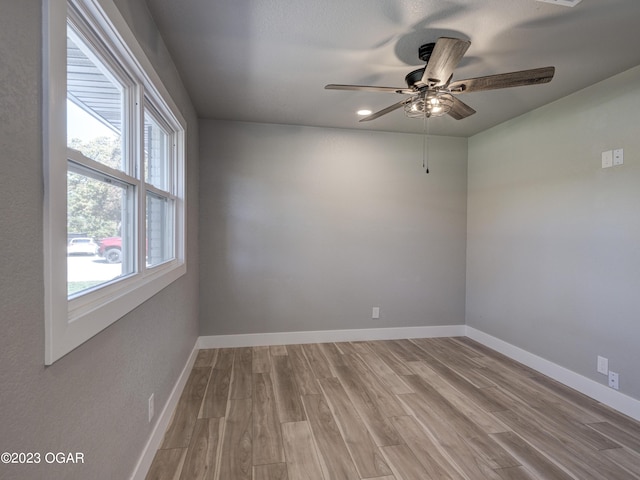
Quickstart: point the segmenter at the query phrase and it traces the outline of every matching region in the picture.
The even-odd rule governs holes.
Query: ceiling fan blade
[[[412,94],[417,93],[413,90],[402,87],[388,87],[376,86],[354,85],[333,84],[329,84],[324,87],[325,89],[334,90],[362,91],[377,92],[389,93]]]
[[[474,78],[452,82],[448,87],[452,93],[463,93],[505,88],[547,83],[553,78],[556,69],[552,66],[533,69],[507,73]]]
[[[472,115],[477,112],[474,109],[454,96],[453,96],[453,105],[451,109],[448,113],[451,117],[457,120],[460,120]]]
[[[471,42],[460,39],[446,37],[442,37],[437,40],[424,71],[421,81],[423,84],[431,86],[442,86],[447,84],[454,70],[470,46]]]
[[[369,121],[376,119],[401,107],[405,104],[411,101],[411,98],[408,98],[374,113],[361,119],[360,122],[364,122]]]

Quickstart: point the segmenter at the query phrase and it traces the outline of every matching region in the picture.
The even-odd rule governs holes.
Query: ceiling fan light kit
[[[429,118],[442,116],[449,113],[453,106],[454,100],[451,94],[443,92],[429,92],[424,96],[416,96],[411,98],[411,101],[404,104],[404,110],[407,117],[414,118]]]

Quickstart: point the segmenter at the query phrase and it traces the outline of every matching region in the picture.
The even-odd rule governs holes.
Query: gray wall
[[[84,465],[0,465],[0,479],[128,479],[151,432],[151,425],[147,421],[147,398],[155,391],[157,412],[162,407],[193,347],[197,336],[198,299],[197,294],[198,271],[197,218],[198,161],[196,117],[166,52],[141,2],[118,0],[119,5],[188,121],[189,185],[189,261],[187,274],[134,311],[51,366],[44,368],[44,329],[42,232],[43,204],[41,104],[41,0],[2,0],[0,26],[0,229],[2,233],[3,254],[0,259],[0,452],[84,452],[86,461]]]
[[[467,139],[443,137],[434,138],[430,147],[431,175],[422,170],[422,136],[263,124],[201,121],[201,180],[200,201],[201,261],[201,335],[207,335],[462,324],[464,320]],[[381,307],[381,319],[371,320],[372,306]]]
[[[640,399],[640,347],[640,137],[638,128],[640,107],[640,67],[617,76],[480,134],[469,139],[469,165],[467,261],[467,324],[602,383],[606,383],[606,377],[596,373],[596,355],[608,356],[610,369],[620,373],[620,391]],[[624,166],[601,169],[601,151],[619,147],[624,148]]]

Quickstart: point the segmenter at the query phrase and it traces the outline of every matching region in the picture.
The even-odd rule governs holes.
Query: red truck
[[[121,237],[108,237],[100,240],[98,248],[98,255],[104,258],[109,263],[120,263],[122,260],[122,241]]]

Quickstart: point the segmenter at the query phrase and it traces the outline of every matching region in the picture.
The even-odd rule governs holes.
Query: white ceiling
[[[405,87],[404,75],[425,65],[417,58],[418,46],[444,36],[468,39],[473,43],[452,76],[454,80],[547,66],[556,66],[555,78],[548,84],[463,94],[459,98],[478,111],[475,115],[458,121],[447,116],[429,120],[429,134],[469,136],[640,64],[640,0],[584,0],[573,8],[527,0],[146,0],[194,103],[200,117],[243,121],[422,133],[423,121],[406,118],[401,108],[372,122],[359,123],[355,111],[364,107],[376,111],[406,98],[396,94],[323,90],[327,83],[360,84]]]

